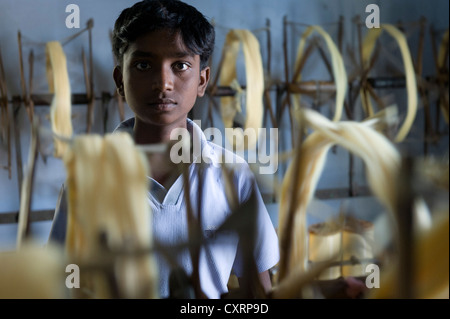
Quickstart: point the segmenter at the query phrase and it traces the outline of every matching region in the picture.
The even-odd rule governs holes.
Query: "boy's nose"
[[[159,71],[155,75],[154,82],[153,80],[152,88],[153,90],[157,90],[162,92],[167,91],[169,91],[173,89],[173,73],[171,69],[167,67],[161,67]]]

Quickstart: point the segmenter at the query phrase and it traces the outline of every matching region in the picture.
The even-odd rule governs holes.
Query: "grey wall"
[[[340,16],[344,17],[344,50],[356,51],[356,31],[351,19],[358,14],[364,22],[366,5],[372,3],[379,4],[382,23],[417,22],[422,15],[440,32],[448,27],[449,2],[445,0],[419,1],[381,0],[336,0],[332,1],[320,0],[187,0],[216,24],[217,39],[216,50],[213,60],[213,77],[219,60],[225,36],[230,28],[240,28],[253,30],[260,41],[264,63],[267,63],[266,35],[262,30],[268,18],[271,23],[272,81],[277,82],[284,81],[283,47],[282,36],[284,15],[289,21],[322,25],[336,40],[337,32],[337,22]],[[28,52],[33,49],[35,56],[33,84],[35,93],[46,93],[44,44],[48,41],[65,39],[79,30],[66,28],[65,21],[68,14],[65,10],[68,4],[75,3],[80,7],[82,29],[90,18],[94,19],[93,38],[94,81],[96,97],[100,97],[102,92],[115,92],[112,78],[113,58],[110,47],[109,32],[122,9],[131,5],[136,1],[78,0],[0,0],[0,47],[5,68],[9,98],[20,93],[19,63],[17,33],[22,32],[26,75],[28,78]],[[60,187],[66,177],[61,160],[51,157],[51,142],[43,146],[47,155],[45,164],[42,156],[38,160],[32,204],[32,209],[54,209]],[[348,187],[348,153],[337,147],[329,156],[323,175],[319,182],[319,188]],[[72,92],[77,93],[85,92],[81,55],[81,49],[88,50],[88,37],[85,33],[64,47],[67,56]],[[0,212],[19,211],[19,194],[13,146],[12,178],[8,178],[7,170],[0,170]],[[416,154],[422,154],[423,111],[420,111],[412,133],[414,137],[404,144],[407,149]],[[22,107],[18,117],[21,139],[22,162],[27,163],[30,132],[28,120]],[[317,54],[308,63],[303,74],[305,79],[330,80]],[[0,249],[9,249],[14,246],[17,226],[12,225],[0,225]],[[85,129],[86,105],[77,105],[72,107],[75,133],[82,133]],[[292,66],[299,37],[304,27],[298,25],[289,27],[289,57]],[[427,32],[424,61],[424,75],[434,75],[430,37]],[[50,222],[32,223],[36,236],[44,243],[49,230]],[[120,122],[115,103],[110,103],[107,131],[111,131]],[[280,144],[282,149],[288,150],[290,137],[286,117],[280,131]],[[418,27],[413,24],[408,28],[412,56],[416,55]],[[94,132],[103,133],[101,122],[101,101],[97,101]],[[448,131],[442,142],[430,149],[437,154],[448,152]],[[194,113],[196,118],[205,120],[206,99],[199,101]],[[357,161],[355,165],[355,178],[359,184],[364,184],[363,164]],[[44,124],[48,125],[48,107],[36,107],[36,113]],[[394,92],[396,101],[400,106],[405,104],[405,90],[400,89]],[[0,164],[5,165],[7,158],[5,144],[0,144]],[[353,68],[348,54],[343,55],[348,71]],[[277,206],[268,202],[275,224]],[[283,176],[285,165],[281,165],[277,177],[280,181]],[[270,186],[260,185],[264,192],[271,192]],[[126,115],[131,117],[131,112],[127,108]],[[325,105],[322,109],[325,113],[329,106]],[[220,117],[216,114],[216,123],[220,122]],[[375,70],[382,75],[385,70]]]

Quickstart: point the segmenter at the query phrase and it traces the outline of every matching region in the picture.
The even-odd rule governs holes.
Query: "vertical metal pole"
[[[399,252],[397,297],[401,299],[410,299],[414,298],[413,284],[412,286],[414,269],[413,264],[413,249],[414,245],[413,226],[413,200],[414,198],[412,182],[413,184],[413,158],[407,157],[403,159],[399,177],[397,183],[397,188],[398,192],[397,197],[397,206],[398,234],[398,246]]]
[[[19,199],[21,196],[21,190],[23,178],[23,171],[22,156],[21,149],[20,134],[20,130],[18,121],[21,103],[20,97],[13,97],[13,114],[12,129],[14,133],[15,148],[16,158],[16,165],[18,184],[18,189]]]

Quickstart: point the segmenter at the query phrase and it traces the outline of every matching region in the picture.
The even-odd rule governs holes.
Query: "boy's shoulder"
[[[131,134],[132,135],[135,122],[135,118],[133,117],[119,123],[116,127],[113,132],[115,133],[118,132],[126,132]]]
[[[244,158],[228,149],[224,147],[206,139],[204,135],[202,136],[201,151],[201,161],[214,167],[220,168],[224,166],[229,169],[232,169],[235,174],[240,174],[244,173],[249,174],[249,178],[251,176],[250,172],[250,168],[247,162]]]

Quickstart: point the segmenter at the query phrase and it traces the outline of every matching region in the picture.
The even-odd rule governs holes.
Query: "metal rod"
[[[289,83],[289,67],[288,54],[287,33],[287,16],[283,16],[283,53],[284,57],[285,73],[285,84]],[[287,93],[286,101],[289,111],[289,116],[291,132],[291,145],[293,149],[295,147],[294,126],[291,110],[290,92],[289,91],[285,92]],[[284,105],[284,102],[282,106],[281,114],[283,114]]]
[[[33,113],[31,109],[28,107],[30,106],[28,102],[29,102],[28,95],[26,87],[25,75],[24,74],[23,55],[22,50],[21,31],[18,31],[18,35],[19,55],[20,79],[21,87],[23,100],[25,104],[26,108],[30,121],[31,123],[33,119]]]
[[[400,170],[400,175],[397,182],[399,186],[395,187],[398,191],[397,198],[397,206],[398,234],[399,255],[398,272],[398,276],[397,297],[401,299],[411,299],[415,297],[415,294],[413,290],[413,276],[414,272],[413,257],[414,238],[413,233],[413,200],[414,196],[412,182],[413,184],[413,159],[409,157],[405,157],[402,161],[402,164]]]
[[[45,93],[43,94],[31,94],[30,98],[33,102],[35,106],[50,106],[52,102],[54,95],[51,93]],[[71,96],[71,103],[77,105],[84,105],[89,103],[89,99],[86,93],[73,93]],[[19,96],[13,96],[13,100],[15,99],[20,102],[24,102],[24,100]],[[95,100],[99,100],[103,99],[103,95],[99,97],[95,97]],[[103,94],[111,94],[107,92]]]
[[[350,189],[345,187],[342,188],[318,189],[315,192],[315,198],[324,200],[327,199],[335,199],[348,198]],[[33,210],[30,215],[30,222],[43,221],[49,221],[53,220],[55,212],[54,210]],[[12,224],[17,223],[19,211],[14,211],[10,212],[0,212],[0,224]],[[139,149],[145,152],[157,153],[161,153],[167,151],[167,145],[163,144],[159,144],[154,147],[150,145],[146,146],[138,146]],[[365,186],[360,186],[355,196],[370,196],[372,193],[370,189]]]
[[[109,111],[108,106],[111,100],[111,95],[109,94],[102,93],[102,104],[103,122],[103,132],[106,133],[107,131],[107,124]]]
[[[93,20],[92,18],[88,20],[87,24],[89,40],[89,89],[90,95],[88,96],[89,100],[88,105],[88,114],[87,116],[89,133],[94,120],[94,109],[95,105],[94,92],[94,74],[93,59],[92,36]]]
[[[18,217],[17,245],[17,249],[19,249],[24,241],[31,236],[31,224],[30,219],[33,188],[36,169],[36,161],[38,157],[38,125],[35,119],[32,124],[32,130],[31,139],[28,157],[27,170],[25,178],[23,182],[22,193],[20,199],[20,209]]]
[[[343,53],[343,45],[344,27],[344,16],[342,15],[341,14],[339,19],[338,26],[338,47],[341,54]]]
[[[4,168],[8,170],[8,177],[10,180],[12,176],[11,145],[11,128],[9,112],[9,106],[7,94],[7,90],[6,81],[3,64],[1,52],[0,50],[0,107],[2,122],[0,122],[0,126],[2,137],[7,139],[7,153],[8,151],[7,160],[7,166]]]
[[[22,192],[21,190],[23,178],[23,171],[22,158],[21,149],[20,134],[20,130],[18,124],[18,118],[21,104],[20,99],[13,98],[13,120],[11,124],[14,134],[15,145],[16,157],[16,164],[18,184],[18,188],[19,192],[18,193],[20,198]]]
[[[267,70],[269,79],[271,79],[271,24],[270,19],[267,18],[266,21],[266,25],[267,43],[267,55],[268,53],[267,62]]]

